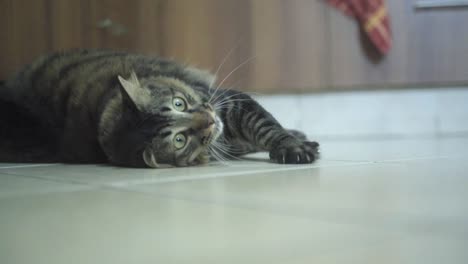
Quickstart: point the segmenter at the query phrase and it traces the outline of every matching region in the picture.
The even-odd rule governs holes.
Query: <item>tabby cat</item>
[[[120,166],[157,168],[163,165],[187,166],[205,163],[212,157],[219,159],[233,158],[256,151],[268,151],[272,161],[284,164],[310,163],[318,158],[318,143],[307,141],[300,133],[286,130],[263,108],[247,94],[231,90],[216,89],[214,77],[207,72],[158,57],[103,50],[73,50],[43,56],[0,85],[0,162],[42,162],[97,163],[108,162]]]

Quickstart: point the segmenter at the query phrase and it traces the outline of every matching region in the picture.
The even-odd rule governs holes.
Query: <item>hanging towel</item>
[[[373,44],[382,55],[388,54],[392,44],[392,38],[387,8],[384,0],[326,0],[329,4],[337,8],[346,14],[357,19],[362,29]]]

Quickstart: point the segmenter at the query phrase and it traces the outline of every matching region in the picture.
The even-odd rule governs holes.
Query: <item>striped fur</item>
[[[19,162],[42,162],[55,161],[75,163],[88,163],[109,162],[120,166],[143,167],[159,167],[163,165],[188,166],[207,162],[210,156],[220,159],[230,158],[256,151],[269,151],[272,160],[281,163],[310,163],[317,158],[318,143],[308,141],[282,128],[278,122],[254,100],[246,94],[230,90],[220,90],[212,88],[213,76],[203,71],[162,58],[103,50],[76,50],[43,56],[0,85],[0,99],[3,103],[4,112],[15,113],[20,109],[23,114],[17,117],[25,121],[21,127],[11,126],[19,120],[10,118],[0,122],[1,131],[6,131],[7,127],[17,131],[0,134],[2,142],[10,142],[9,147],[0,144],[0,161]],[[33,142],[26,147],[22,147],[24,142]],[[31,133],[24,133],[25,129],[31,129]],[[14,134],[25,136],[12,138]],[[32,127],[24,126],[25,122]]]

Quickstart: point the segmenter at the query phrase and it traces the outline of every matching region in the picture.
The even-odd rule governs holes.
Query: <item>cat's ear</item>
[[[148,104],[150,100],[150,96],[149,91],[141,87],[140,83],[136,74],[133,70],[128,80],[119,75],[118,78],[121,85],[121,89],[123,98],[125,102],[129,103],[130,106],[134,107],[138,110],[142,111]]]

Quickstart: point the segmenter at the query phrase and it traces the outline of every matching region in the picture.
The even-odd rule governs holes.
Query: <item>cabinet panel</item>
[[[233,70],[245,60],[251,57],[250,14],[250,0],[199,0],[195,1],[179,0],[168,0],[162,5],[161,18],[161,55],[174,58],[214,72],[223,64],[218,73],[220,82]],[[228,86],[244,87],[249,83],[252,64],[248,63],[236,71],[222,84]]]
[[[328,65],[327,61],[326,26],[325,5],[317,1],[300,0],[288,1],[277,0],[273,1],[267,0],[253,1],[253,12],[252,16],[253,22],[253,46],[258,57],[255,64],[253,87],[264,90],[270,89],[281,92],[311,90],[321,87],[326,84]]]
[[[84,1],[62,0],[48,0],[48,18],[51,22],[49,26],[46,30],[46,34],[50,37],[50,49],[55,50],[59,50],[83,47],[86,43],[85,39],[86,31],[89,30],[89,21],[86,2]]]
[[[468,27],[463,26],[468,24],[468,8],[435,9],[416,11],[413,7],[413,1],[396,0],[387,2],[390,15],[393,33],[393,46],[388,56],[378,63],[374,63],[366,57],[360,41],[358,26],[351,19],[332,9],[328,10],[330,14],[330,44],[331,48],[330,57],[330,86],[337,88],[383,87],[417,85],[431,85],[468,82]]]
[[[468,79],[468,26],[468,8],[450,8],[448,9],[429,9],[413,12],[408,34],[410,35],[409,52],[409,82],[441,84],[462,82],[467,83]]]
[[[103,0],[99,1],[87,0],[76,1],[72,0],[1,0],[0,5],[1,18],[0,29],[4,38],[0,43],[0,48],[2,55],[0,62],[0,78],[6,78],[23,65],[28,63],[38,56],[47,52],[75,48],[107,48],[134,51],[157,54],[160,50],[160,22],[159,7],[160,1],[150,0],[139,0],[130,2],[125,0]]]
[[[38,55],[48,50],[51,42],[49,35],[47,34],[47,30],[52,22],[50,21],[48,13],[48,3],[44,0],[31,1],[21,0],[2,0],[0,3],[0,18],[1,16],[0,30],[2,37],[0,44],[1,57],[0,64],[0,79],[4,79],[15,71],[20,67],[30,61]]]
[[[239,65],[243,65],[224,82],[228,86],[233,85],[242,90],[250,90],[286,92],[308,90],[320,87],[326,83],[327,75],[327,48],[325,34],[325,5],[319,1],[299,0],[286,1],[282,0],[222,0],[200,0],[196,1],[182,0],[165,1],[163,9],[163,34],[162,55],[178,58],[211,70],[215,71],[227,54],[231,52],[219,73],[220,81]]]
[[[158,37],[159,27],[159,20],[158,15],[159,1],[149,0],[138,0],[134,1],[118,0],[103,0],[97,1],[90,0],[81,2],[86,5],[87,14],[85,15],[86,19],[82,25],[84,31],[83,35],[85,43],[84,47],[101,48],[105,48],[134,51],[157,53],[159,50],[159,41]]]

